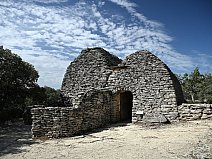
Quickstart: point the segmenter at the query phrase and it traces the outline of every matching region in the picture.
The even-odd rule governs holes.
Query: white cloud
[[[109,0],[112,2],[124,8],[126,8],[126,9],[131,15],[136,17],[142,22],[144,22],[145,26],[148,27],[156,26],[158,27],[162,26],[162,24],[152,20],[148,20],[145,16],[140,13],[136,11],[137,4],[129,1],[127,0]]]
[[[135,19],[130,19],[114,11],[112,15],[109,10],[105,10],[104,7],[108,5],[108,1],[99,1],[95,2],[82,0],[73,4],[69,4],[68,0],[49,0],[45,1],[37,0],[22,0],[18,1],[12,0],[2,1],[0,7],[0,40],[4,46],[19,54],[25,60],[33,64],[39,72],[40,74],[39,84],[52,86],[58,88],[60,87],[65,70],[71,60],[79,54],[82,49],[95,46],[102,47],[118,56],[123,58],[127,55],[136,51],[144,49],[151,51],[173,68],[179,68],[175,71],[181,70],[185,70],[193,66],[191,59],[187,56],[177,52],[168,44],[174,39],[163,32],[161,23],[149,20],[136,10],[137,4],[124,0],[110,0],[116,7],[120,7],[128,12],[129,16]],[[67,3],[64,7],[63,3]],[[46,3],[46,5],[41,4]]]
[[[195,65],[195,67],[198,67],[199,68],[201,73],[211,73],[212,67],[211,63],[212,59],[212,55],[210,55],[207,53],[196,50],[192,50],[192,52],[195,56],[193,57]]]
[[[34,0],[34,2],[47,3],[45,4],[51,3],[55,3],[68,2],[68,0]]]
[[[61,84],[62,78],[63,80],[63,75],[60,73],[64,73],[66,69],[67,66],[69,65],[70,61],[66,59],[65,60],[63,56],[57,55],[52,56],[47,52],[45,52],[41,50],[24,50],[24,52],[19,50],[13,49],[13,51],[19,54],[22,58],[30,63],[34,64],[36,70],[43,70],[39,72],[40,77],[38,81],[39,83],[46,84],[51,84],[52,87],[58,88]]]

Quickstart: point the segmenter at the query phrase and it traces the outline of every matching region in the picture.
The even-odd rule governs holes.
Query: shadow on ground
[[[0,125],[0,157],[9,153],[16,154],[27,150],[22,149],[23,146],[29,146],[36,143],[36,141],[32,140],[31,135],[31,126],[28,126],[21,123],[13,123],[9,125]]]
[[[31,126],[27,125],[25,125],[21,122],[17,122],[19,123],[12,123],[9,125],[0,125],[0,158],[5,155],[8,154],[16,154],[24,152],[26,152],[29,150],[22,148],[25,146],[29,147],[34,144],[39,142],[31,138]],[[76,137],[79,135],[84,135],[82,136],[91,135],[89,134],[100,132],[104,130],[112,130],[116,128],[117,127],[121,127],[126,126],[130,123],[126,121],[125,122],[108,125],[104,127],[95,129],[87,132],[83,132],[82,134],[78,134]]]
[[[81,133],[81,135],[89,135],[89,134],[101,132],[105,130],[113,130],[118,127],[123,127],[128,125],[132,122],[126,121],[122,121],[124,122],[115,123],[106,125],[99,128],[94,129],[90,130],[86,130],[86,131]],[[79,133],[78,135],[80,135]]]

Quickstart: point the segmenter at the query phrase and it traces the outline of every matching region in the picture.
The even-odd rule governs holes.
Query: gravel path
[[[0,159],[57,159],[111,159],[132,159],[136,158],[149,159],[179,159],[212,158],[212,121],[193,121],[195,122],[177,123],[178,124],[165,125],[158,128],[143,128],[139,125],[127,124],[117,124],[107,128],[98,130],[89,134],[73,137],[43,141],[30,139],[30,127],[21,127],[16,125],[9,128],[7,127],[1,129],[0,134]],[[20,130],[24,129],[24,131]]]

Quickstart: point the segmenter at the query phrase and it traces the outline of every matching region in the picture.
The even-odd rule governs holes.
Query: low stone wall
[[[56,138],[60,137],[71,136],[80,132],[81,128],[81,124],[83,120],[82,115],[82,113],[80,109],[75,109],[63,107],[47,107],[45,108],[34,108],[31,110],[33,122],[32,123],[32,137],[35,138],[43,137],[52,138]]]
[[[184,103],[178,107],[179,116],[179,120],[189,121],[192,120],[209,119],[212,119],[212,104],[187,104]]]
[[[32,132],[33,138],[38,138],[42,137],[49,138],[55,138],[72,136],[78,134],[97,128],[116,121],[117,116],[114,113],[114,109],[113,104],[114,100],[113,98],[112,92],[108,91],[101,91],[93,90],[87,92],[82,98],[82,102],[76,102],[73,107],[46,107],[34,108],[31,110],[33,122],[32,123]],[[212,119],[212,104],[183,104],[178,106],[179,120],[184,121]],[[146,118],[142,119],[145,120]]]
[[[82,99],[82,102],[78,103],[78,106],[75,102],[75,107],[56,107],[34,108],[31,110],[33,122],[32,123],[32,137],[35,138],[45,137],[46,138],[55,138],[71,136],[106,125],[106,124],[110,123],[111,119],[110,113],[111,111],[111,92],[107,91],[101,91],[93,90],[87,92]]]

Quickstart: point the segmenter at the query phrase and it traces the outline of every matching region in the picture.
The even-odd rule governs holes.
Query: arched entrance
[[[133,96],[131,92],[130,91],[126,91],[124,92],[120,92],[120,120],[123,121],[127,121],[131,122],[132,120],[132,112],[133,100]]]

